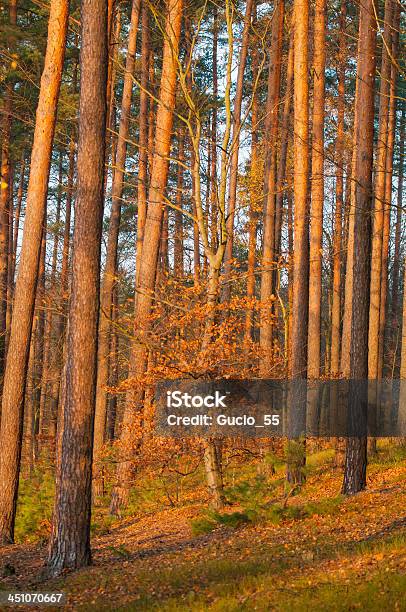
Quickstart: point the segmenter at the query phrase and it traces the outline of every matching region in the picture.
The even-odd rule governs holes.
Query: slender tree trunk
[[[338,376],[340,367],[340,333],[341,311],[341,260],[342,238],[342,217],[344,205],[344,155],[345,133],[345,85],[346,57],[347,51],[345,35],[346,15],[346,1],[342,0],[340,16],[340,34],[338,66],[338,112],[336,146],[337,162],[336,185],[336,202],[334,219],[333,246],[333,275],[331,329],[331,362],[330,371],[333,376]]]
[[[293,378],[306,378],[307,368],[307,358],[308,284],[308,256],[309,250],[308,219],[308,175],[309,165],[308,126],[309,104],[308,77],[308,13],[309,9],[307,0],[295,0],[294,7],[295,46],[294,57],[294,192],[294,230],[293,275],[292,349],[291,364]]]
[[[275,208],[276,174],[278,120],[280,88],[281,60],[283,33],[284,7],[284,0],[278,0],[272,24],[271,44],[265,124],[264,129],[265,135],[266,151],[264,173],[264,208],[262,269],[261,278],[261,300],[262,304],[260,322],[260,348],[263,353],[260,363],[260,375],[264,377],[269,376],[272,367],[273,329],[271,316],[272,306],[270,302],[273,292],[273,268],[275,257],[274,239],[275,233]]]
[[[229,281],[229,277],[231,272],[231,263],[233,251],[234,223],[237,193],[238,169],[239,149],[241,125],[241,113],[245,70],[249,44],[249,36],[251,24],[251,19],[254,0],[247,0],[244,21],[241,46],[238,62],[238,69],[233,112],[233,137],[230,167],[230,175],[228,205],[227,218],[227,241],[224,265],[224,273],[225,279],[223,301],[229,301],[231,294],[231,285]]]
[[[326,0],[316,0],[314,18],[313,87],[312,150],[311,214],[310,239],[309,286],[308,360],[308,377],[318,379],[320,375],[321,316],[322,272],[322,247],[324,192],[324,126],[325,104],[325,52],[326,42],[325,38]]]
[[[402,111],[400,119],[399,144],[398,186],[397,191],[396,229],[395,234],[394,259],[392,274],[392,296],[391,300],[392,320],[393,331],[396,336],[398,326],[399,287],[400,267],[400,254],[401,228],[403,197],[404,165],[404,151],[405,129],[405,104],[403,101],[402,106]]]
[[[12,542],[14,537],[14,525],[20,463],[24,397],[38,269],[52,147],[57,107],[65,48],[69,4],[68,0],[51,0],[47,45],[44,69],[42,76],[31,159],[24,232],[19,269],[15,293],[13,319],[11,328],[9,348],[9,358],[6,364],[2,402],[2,415],[0,437],[0,445],[2,449],[0,468],[0,542]]]
[[[160,95],[157,112],[155,144],[148,201],[148,208],[145,226],[145,234],[148,238],[143,247],[141,261],[136,263],[140,271],[137,280],[135,308],[136,339],[132,343],[129,377],[139,378],[144,374],[147,366],[148,351],[146,345],[149,328],[158,257],[164,202],[164,191],[167,183],[168,165],[175,99],[178,53],[182,14],[182,0],[168,0],[167,4],[168,10],[166,20]],[[134,425],[142,399],[142,393],[132,389],[127,392],[120,439],[123,456],[117,468],[117,484],[113,491],[110,510],[112,514],[118,514],[121,507],[127,505],[131,478],[131,463],[130,452],[134,445]]]
[[[372,379],[378,379],[379,361],[379,331],[382,273],[382,262],[383,236],[385,201],[386,165],[388,142],[389,96],[391,65],[390,57],[388,52],[391,47],[391,28],[394,4],[392,0],[385,0],[384,29],[384,42],[382,51],[380,91],[379,130],[376,151],[374,219],[373,224],[370,295],[369,331],[368,354],[368,376]]]
[[[184,268],[183,255],[183,232],[183,216],[182,211],[183,181],[184,169],[182,164],[184,163],[184,135],[183,130],[179,129],[178,136],[178,161],[180,162],[178,165],[177,179],[176,196],[176,208],[174,212],[175,217],[174,232],[174,273],[177,280],[182,280]]]
[[[45,316],[42,376],[40,392],[39,427],[39,432],[41,437],[47,435],[50,422],[49,416],[46,411],[46,407],[49,394],[49,390],[51,387],[50,379],[51,367],[51,351],[53,319],[53,306],[52,302],[55,301],[56,291],[55,283],[57,267],[57,260],[59,241],[59,233],[60,215],[62,199],[63,165],[63,158],[62,151],[60,151],[59,164],[58,190],[54,237],[51,270],[51,276],[49,286],[49,298]]]
[[[16,259],[18,243],[18,239],[20,226],[20,219],[22,203],[25,185],[25,169],[26,167],[25,152],[24,152],[21,159],[19,184],[17,193],[14,220],[13,252],[12,267],[13,291],[14,292],[15,277]],[[10,325],[11,327],[11,320]]]
[[[111,318],[113,289],[116,278],[118,238],[119,233],[127,144],[129,129],[137,35],[141,0],[133,0],[132,5],[131,19],[124,80],[119,132],[117,142],[112,190],[112,201],[107,246],[106,262],[101,290],[101,310],[99,322],[99,333],[96,402],[94,432],[94,458],[95,462],[94,489],[95,495],[102,495],[102,482],[98,475],[98,458],[104,443],[105,433],[107,401],[106,387],[108,383],[109,366],[110,322]]]
[[[368,376],[368,338],[370,263],[370,227],[372,180],[374,98],[375,57],[376,37],[373,0],[366,0],[360,7],[359,39],[362,43],[359,48],[357,71],[358,89],[355,108],[357,129],[355,143],[356,147],[355,176],[357,180],[355,187],[354,244],[350,366],[350,377],[356,381],[350,389],[349,409],[355,418],[367,400],[366,393],[357,381],[366,380]],[[353,494],[366,487],[367,443],[366,436],[348,438],[347,444],[343,485],[343,494]]]
[[[254,90],[253,95],[251,114],[251,154],[250,177],[250,184],[249,188],[250,192],[248,231],[248,250],[247,273],[247,287],[246,291],[248,303],[246,311],[245,328],[245,341],[247,345],[252,340],[253,322],[253,308],[251,303],[255,296],[255,287],[256,283],[255,276],[256,250],[258,218],[258,214],[257,210],[258,206],[259,191],[257,187],[260,169],[258,151],[258,121],[259,117],[258,108],[258,92]],[[259,67],[259,61],[258,52],[256,46],[256,39],[252,49],[252,68],[253,74],[257,74]]]
[[[214,103],[211,115],[211,189],[210,197],[211,235],[211,244],[213,250],[217,249],[218,243],[218,205],[217,182],[217,107]],[[212,73],[213,99],[217,102],[218,94],[218,68],[217,64],[218,48],[218,10],[216,5],[213,5],[213,32],[212,55]],[[197,223],[196,228],[198,233]]]
[[[309,3],[305,0],[295,0],[294,5],[294,166],[293,174],[294,180],[294,235],[293,268],[292,338],[291,351],[291,375],[293,379],[304,379],[307,375],[308,302],[309,291],[308,280],[308,260],[309,248],[308,215],[309,143],[309,107],[308,62],[309,12]],[[304,449],[302,458],[287,463],[287,478],[289,482],[302,482],[303,478]],[[298,408],[300,400],[293,389],[291,400],[293,411]]]
[[[289,127],[293,93],[292,89],[293,81],[293,61],[294,59],[293,28],[292,24],[287,62],[286,87],[283,109],[280,141],[281,139],[280,157],[277,169],[277,189],[275,207],[275,254],[279,258],[281,247],[281,232],[283,216],[283,204],[286,185],[287,167],[287,158],[289,139]]]
[[[3,113],[1,160],[0,195],[0,392],[2,387],[5,367],[6,345],[8,333],[7,330],[7,294],[9,273],[8,269],[9,265],[9,220],[10,198],[11,191],[10,186],[11,167],[10,166],[10,154],[12,119],[13,92],[14,86],[6,76],[5,91],[5,97]],[[10,25],[15,27],[17,22],[17,0],[9,0],[9,21]],[[8,51],[12,53],[14,45],[14,36],[10,35],[7,38],[7,43]]]
[[[72,287],[68,319],[67,348],[62,397],[60,443],[60,453],[58,457],[54,514],[48,561],[48,567],[50,575],[58,575],[66,568],[78,568],[91,563],[90,536],[92,458],[96,384],[97,350],[97,338],[100,292],[100,253],[102,228],[105,149],[107,61],[107,6],[97,0],[82,0],[81,11],[81,47],[80,58],[81,76],[79,118],[79,134],[77,168],[77,193],[72,266]]]
[[[147,209],[147,184],[148,174],[147,170],[148,156],[148,94],[147,90],[149,81],[149,60],[150,52],[148,3],[144,0],[142,6],[142,32],[141,55],[141,79],[140,102],[139,127],[139,158],[137,204],[137,226],[136,249],[136,262],[140,262],[144,237],[144,232]],[[138,280],[139,268],[137,265],[136,274]]]
[[[396,90],[397,68],[394,62],[397,62],[398,48],[398,38],[400,11],[400,6],[395,4],[394,11],[391,56],[391,67],[390,84],[389,105],[388,130],[385,181],[385,195],[384,197],[385,203],[382,248],[382,270],[380,304],[379,332],[378,367],[377,378],[382,379],[384,364],[384,359],[387,303],[388,285],[388,268],[391,212],[392,208],[392,193],[393,161],[396,121],[396,111],[397,105]]]

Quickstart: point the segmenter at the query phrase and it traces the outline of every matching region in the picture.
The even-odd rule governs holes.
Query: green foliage
[[[17,543],[38,541],[44,542],[48,539],[51,516],[52,516],[54,491],[54,479],[52,471],[39,464],[32,476],[27,478],[20,478],[19,493],[16,518],[15,531],[15,538]]]

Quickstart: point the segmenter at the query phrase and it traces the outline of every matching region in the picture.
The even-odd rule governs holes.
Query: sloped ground
[[[94,566],[68,575],[61,579],[45,582],[39,578],[46,549],[34,546],[17,546],[3,549],[1,565],[14,566],[16,574],[2,579],[2,589],[64,590],[68,596],[67,610],[213,610],[217,611],[262,610],[298,611],[307,610],[406,610],[406,466],[404,461],[395,465],[370,465],[367,491],[351,498],[340,499],[334,507],[326,511],[324,501],[336,497],[340,490],[341,474],[326,466],[311,475],[299,495],[288,499],[291,505],[313,504],[313,514],[309,517],[283,521],[276,525],[266,522],[233,529],[221,527],[208,534],[193,537],[190,522],[203,509],[197,504],[155,512],[137,519],[127,519],[111,529],[110,533],[93,540]]]

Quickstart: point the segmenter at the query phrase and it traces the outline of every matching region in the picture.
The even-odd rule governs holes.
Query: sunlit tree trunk
[[[178,147],[177,158],[180,163],[178,164],[177,177],[176,196],[175,200],[176,208],[174,212],[175,217],[174,230],[174,273],[177,280],[181,280],[184,271],[183,252],[184,248],[183,235],[183,216],[182,212],[183,194],[183,182],[184,168],[182,164],[185,164],[184,155],[184,134],[182,129],[179,129],[178,138]]]
[[[389,52],[391,45],[391,27],[394,5],[393,0],[385,0],[384,29],[384,41],[382,52],[380,89],[379,130],[376,149],[375,180],[375,193],[372,244],[370,296],[369,329],[368,356],[368,376],[372,379],[378,379],[379,361],[379,329],[381,294],[381,286],[383,274],[382,265],[383,234],[385,202],[386,168],[386,164],[388,145],[389,93],[390,85],[391,63]]]
[[[231,154],[229,187],[227,221],[227,241],[224,265],[224,271],[225,279],[223,300],[228,301],[231,295],[231,285],[229,281],[231,270],[231,263],[233,252],[234,222],[237,194],[238,166],[241,123],[241,114],[244,80],[244,76],[249,45],[249,38],[251,23],[251,19],[254,0],[247,0],[244,21],[240,52],[238,60],[238,69],[233,112],[233,144]]]
[[[72,285],[68,317],[68,329],[62,397],[54,513],[48,560],[47,564],[50,575],[58,575],[66,568],[78,568],[91,563],[90,536],[92,458],[96,384],[97,350],[97,336],[100,296],[100,254],[103,211],[106,111],[107,53],[107,6],[97,0],[81,0],[81,28],[79,130],[77,165],[77,192],[73,246]]]
[[[139,148],[137,198],[137,225],[136,248],[136,261],[140,263],[144,236],[144,232],[147,209],[147,191],[148,169],[148,112],[149,106],[148,102],[149,66],[150,48],[148,3],[143,0],[142,7],[142,32],[141,55],[141,81],[139,119]],[[136,274],[138,280],[139,268],[137,265]]]
[[[402,111],[400,119],[399,142],[399,155],[398,176],[397,199],[396,224],[394,254],[394,258],[392,274],[392,294],[391,301],[392,319],[393,331],[396,336],[399,327],[398,323],[399,289],[400,265],[401,222],[402,218],[404,167],[404,151],[405,129],[405,104],[403,101],[402,106]]]
[[[331,328],[331,360],[330,371],[333,376],[338,376],[340,367],[340,333],[341,311],[341,261],[342,239],[342,220],[344,204],[344,154],[345,132],[345,81],[347,46],[345,36],[346,14],[346,2],[342,0],[341,4],[340,21],[338,69],[338,94],[336,150],[337,160],[336,183],[336,201],[334,217],[333,260],[333,274]]]
[[[313,87],[312,147],[311,213],[309,267],[309,312],[308,335],[308,361],[307,372],[309,377],[317,379],[320,375],[321,303],[322,281],[322,247],[324,192],[324,132],[325,100],[325,52],[326,42],[325,38],[326,0],[316,0],[314,18]]]
[[[137,264],[139,271],[136,289],[135,310],[136,338],[132,342],[129,376],[136,378],[144,375],[147,365],[148,351],[146,345],[149,327],[159,250],[164,203],[164,191],[167,183],[168,167],[175,100],[178,52],[182,14],[182,0],[168,0],[164,42],[161,84],[157,113],[155,143],[148,200],[148,208],[145,226],[145,236],[141,259]],[[118,514],[121,507],[127,505],[131,480],[131,449],[135,446],[134,427],[142,400],[142,393],[131,388],[127,393],[123,417],[120,441],[122,456],[117,469],[117,483],[113,490],[110,510],[112,514]]]
[[[6,364],[2,402],[2,413],[0,437],[0,445],[2,449],[0,468],[0,542],[12,542],[14,537],[14,526],[21,452],[24,397],[38,269],[52,147],[56,115],[65,49],[69,2],[65,0],[51,0],[47,45],[44,69],[42,76],[32,151],[26,209],[25,228],[21,252],[19,271],[15,290],[14,307],[9,346],[9,358]]]
[[[112,189],[112,199],[107,246],[106,260],[101,290],[100,307],[98,357],[95,418],[94,431],[94,457],[95,461],[94,488],[95,495],[102,495],[102,479],[99,473],[97,460],[104,443],[105,434],[107,399],[106,387],[108,383],[109,363],[110,325],[112,306],[113,289],[116,278],[118,237],[120,224],[123,187],[125,171],[127,144],[129,129],[137,35],[141,0],[133,0],[132,4],[131,19],[125,70],[119,130],[115,159]]]
[[[264,377],[269,376],[272,366],[273,332],[273,324],[270,315],[272,308],[270,301],[273,293],[273,281],[274,273],[273,268],[275,257],[274,239],[275,235],[275,208],[277,143],[280,84],[282,43],[283,37],[284,0],[279,0],[275,9],[272,26],[266,110],[264,131],[265,135],[264,140],[266,148],[265,155],[264,180],[264,202],[261,286],[260,298],[262,304],[260,322],[260,348],[263,353],[260,363],[260,375]]]
[[[309,108],[308,63],[309,14],[309,3],[305,0],[295,0],[294,5],[294,158],[293,162],[294,198],[294,239],[293,262],[293,285],[291,359],[290,367],[292,380],[306,378],[307,374],[308,301],[308,256],[309,252],[308,209],[309,155]],[[287,477],[289,482],[300,482],[304,479],[303,468],[302,459],[287,464]],[[297,401],[296,395],[293,390],[291,400],[295,409]]]
[[[258,123],[259,115],[258,94],[256,90],[253,95],[251,114],[251,156],[249,193],[250,197],[249,208],[248,233],[247,283],[246,293],[248,301],[246,312],[245,327],[245,342],[247,343],[252,339],[253,323],[253,309],[251,302],[255,296],[255,287],[256,283],[255,274],[256,250],[258,218],[258,205],[259,191],[256,187],[259,181],[260,166],[258,152]],[[256,46],[257,41],[254,38],[254,44],[252,50],[252,68],[253,74],[257,74],[259,66],[259,61],[258,52]]]

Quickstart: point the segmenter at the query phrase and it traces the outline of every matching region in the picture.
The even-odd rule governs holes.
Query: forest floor
[[[7,590],[65,591],[67,595],[66,609],[81,610],[239,611],[244,610],[312,611],[367,610],[406,611],[406,460],[379,460],[369,465],[367,490],[347,499],[339,495],[343,473],[323,458],[315,461],[305,484],[298,493],[284,499],[278,520],[264,520],[232,527],[218,523],[212,531],[196,535],[196,525],[205,524],[205,506],[197,497],[178,507],[156,509],[137,516],[116,521],[101,535],[93,536],[93,566],[50,581],[44,581],[40,578],[47,546],[36,544],[17,545],[2,550],[1,567],[13,567],[16,574],[3,578],[1,588]],[[230,516],[245,516],[241,504],[227,510]]]

